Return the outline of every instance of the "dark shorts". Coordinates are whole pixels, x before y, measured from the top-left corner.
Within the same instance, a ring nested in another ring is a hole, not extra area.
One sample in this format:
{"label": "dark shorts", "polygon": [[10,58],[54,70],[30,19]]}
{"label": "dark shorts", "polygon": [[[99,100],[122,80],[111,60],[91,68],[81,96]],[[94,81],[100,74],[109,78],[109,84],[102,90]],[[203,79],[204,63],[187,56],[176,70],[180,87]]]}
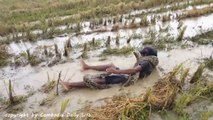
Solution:
{"label": "dark shorts", "polygon": [[125,83],[128,79],[128,75],[113,74],[113,75],[104,74],[90,75],[88,74],[84,76],[84,79],[91,80],[91,81],[98,80],[104,80],[105,82],[105,84],[114,84]]}
{"label": "dark shorts", "polygon": [[125,83],[128,79],[128,75],[107,75],[109,76],[105,76],[106,85],[107,84],[114,84]]}

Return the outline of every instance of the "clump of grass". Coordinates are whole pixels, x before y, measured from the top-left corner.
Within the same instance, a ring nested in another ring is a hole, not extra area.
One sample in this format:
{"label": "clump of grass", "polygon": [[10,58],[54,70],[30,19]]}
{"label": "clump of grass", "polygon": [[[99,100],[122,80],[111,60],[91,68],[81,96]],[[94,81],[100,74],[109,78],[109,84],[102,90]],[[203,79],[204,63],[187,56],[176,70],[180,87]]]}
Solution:
{"label": "clump of grass", "polygon": [[15,114],[21,112],[23,110],[24,106],[25,105],[21,104],[27,101],[27,97],[29,96],[14,96],[14,103],[10,104],[12,103],[8,101],[10,100],[6,101],[8,100],[4,101],[2,101],[3,103],[6,107],[3,109],[5,109],[7,113],[14,113]]}
{"label": "clump of grass", "polygon": [[8,95],[9,99],[5,101],[4,102],[5,105],[7,105],[6,111],[9,113],[16,113],[22,111],[23,107],[23,105],[19,105],[22,103],[26,101],[27,101],[27,96],[14,96],[13,93],[14,90],[12,85],[11,80],[9,80],[8,89]]}
{"label": "clump of grass", "polygon": [[66,57],[70,56],[69,55],[69,50],[66,46],[65,44],[64,49],[64,54],[62,54]]}
{"label": "clump of grass", "polygon": [[121,15],[119,19],[119,22],[122,23],[123,21],[123,15]]}
{"label": "clump of grass", "polygon": [[158,109],[160,109],[171,108],[174,100],[176,96],[179,91],[181,86],[180,82],[177,78],[178,74],[180,74],[182,66],[183,65],[178,65],[169,73],[164,77],[159,80],[153,87],[153,91],[152,89],[148,94],[148,95],[147,99],[148,103],[152,104],[152,106]]}
{"label": "clump of grass", "polygon": [[199,99],[200,98],[204,98],[201,96],[211,96],[211,94],[213,90],[213,84],[211,83],[209,83],[203,79],[201,79],[202,77],[203,70],[205,67],[205,65],[203,64],[201,64],[196,71],[192,77],[190,82],[195,84],[192,85],[194,86],[191,86],[189,90],[185,92],[180,94],[177,98],[175,102],[174,110],[179,114],[181,114],[185,113],[184,108],[185,108],[193,102]]}
{"label": "clump of grass", "polygon": [[130,23],[128,26],[129,29],[137,28],[139,26],[135,23]]}
{"label": "clump of grass", "polygon": [[187,76],[188,76],[189,72],[190,69],[188,68],[187,67],[184,71],[183,69],[180,77],[180,81],[182,87],[183,86]]}
{"label": "clump of grass", "polygon": [[112,30],[111,28],[112,33],[114,31],[118,31],[119,29],[119,25],[113,25]]}
{"label": "clump of grass", "polygon": [[155,24],[156,20],[156,16],[155,15],[151,17],[151,23],[154,24]]}
{"label": "clump of grass", "polygon": [[124,23],[124,26],[127,26],[127,19]]}
{"label": "clump of grass", "polygon": [[107,20],[105,20],[103,25],[106,26],[107,26]]}
{"label": "clump of grass", "polygon": [[75,30],[76,33],[79,33],[80,32],[82,27],[80,23],[77,23]]}
{"label": "clump of grass", "polygon": [[104,20],[103,22],[103,18],[100,18],[98,23],[99,25],[103,24]]}
{"label": "clump of grass", "polygon": [[101,56],[99,59],[99,61],[103,61],[107,60],[107,57],[105,56]]}
{"label": "clump of grass", "polygon": [[127,40],[127,44],[129,44],[131,40],[131,38],[130,36]]}
{"label": "clump of grass", "polygon": [[192,103],[200,98],[202,98],[203,95],[207,95],[211,93],[213,90],[213,85],[211,84],[207,84],[200,81],[196,83],[190,88],[190,90],[184,93],[180,94],[180,96],[176,99],[174,109],[178,114],[183,114],[184,112],[184,108],[185,108]]}
{"label": "clump of grass", "polygon": [[56,55],[59,54],[58,45],[56,44],[54,44],[55,52]]}
{"label": "clump of grass", "polygon": [[[68,106],[69,106],[69,99],[64,100],[61,104],[60,113],[61,114],[63,114]],[[61,117],[58,117],[57,120],[61,120]]]}
{"label": "clump of grass", "polygon": [[212,43],[213,35],[213,31],[208,31],[210,32],[203,33],[199,35],[194,36],[196,37],[191,38],[192,41],[197,43],[200,44],[204,45]]}
{"label": "clump of grass", "polygon": [[150,39],[145,39],[147,40],[143,41],[143,45],[151,45],[156,48],[159,49],[165,49],[166,47],[166,42],[162,41],[157,41]]}
{"label": "clump of grass", "polygon": [[91,44],[94,45],[95,43],[95,38],[92,38],[92,40]]}
{"label": "clump of grass", "polygon": [[90,58],[89,57],[87,51],[83,51],[83,52],[80,57],[84,59]]}
{"label": "clump of grass", "polygon": [[84,43],[84,46],[82,54],[81,53],[80,57],[86,59],[88,58],[88,52],[87,54],[88,47],[87,43]]}
{"label": "clump of grass", "polygon": [[66,47],[68,48],[72,48],[71,40],[69,38],[66,42]]}
{"label": "clump of grass", "polygon": [[145,38],[143,42],[141,43],[144,45],[150,45],[158,49],[165,49],[169,50],[172,49],[173,45],[174,44],[175,44],[176,39],[173,35],[169,33],[169,26],[168,26],[164,29],[165,28],[160,28],[160,31],[156,31],[155,29],[148,29],[150,30],[146,32],[148,33],[143,37]]}
{"label": "clump of grass", "polygon": [[35,55],[33,55],[31,54],[29,49],[25,52],[27,53],[28,61],[29,62],[31,66],[35,66],[39,64],[40,62],[41,64],[41,60]]}
{"label": "clump of grass", "polygon": [[23,112],[24,106],[25,105],[18,104],[20,105],[10,106],[6,109],[7,114],[8,113],[16,114],[21,112],[22,110]]}
{"label": "clump of grass", "polygon": [[209,120],[209,117],[213,116],[213,112],[211,111],[206,111],[201,113],[201,118],[199,119],[204,120]]}
{"label": "clump of grass", "polygon": [[149,22],[147,20],[147,16],[144,16],[141,18],[140,25],[144,27],[148,26]]}
{"label": "clump of grass", "polygon": [[116,24],[117,20],[116,22],[116,17],[114,17],[112,21],[113,21],[113,24]]}
{"label": "clump of grass", "polygon": [[119,35],[118,37],[117,35],[115,39],[117,40],[115,41],[117,46],[121,45],[120,44]]}
{"label": "clump of grass", "polygon": [[133,18],[132,21],[128,26],[128,28],[132,29],[133,28],[137,28],[138,27],[136,23],[135,22],[135,18]]}
{"label": "clump of grass", "polygon": [[13,90],[11,80],[9,80],[9,87],[8,88],[9,92],[9,96],[10,104],[14,104],[15,103],[14,98],[12,94],[12,88]]}
{"label": "clump of grass", "polygon": [[134,49],[135,48],[129,47],[121,47],[123,48],[118,49],[120,48],[108,48],[103,51],[101,55],[101,56],[114,55],[127,55],[131,53]]}
{"label": "clump of grass", "polygon": [[94,37],[92,40],[93,41],[91,41],[87,44],[91,47],[89,48],[93,47],[91,48],[96,48],[100,46],[101,44],[101,42],[96,40],[95,39]]}
{"label": "clump of grass", "polygon": [[205,61],[204,62],[205,66],[211,70],[213,70],[213,58],[207,58],[203,60]]}
{"label": "clump of grass", "polygon": [[131,35],[131,38],[134,39],[141,39],[143,37],[142,34],[133,33],[135,34]]}
{"label": "clump of grass", "polygon": [[59,95],[59,91],[58,86],[59,86],[59,82],[61,79],[61,71],[60,71],[57,82],[56,87],[56,95]]}
{"label": "clump of grass", "polygon": [[47,46],[44,46],[44,52],[45,56],[48,56]]}
{"label": "clump of grass", "polygon": [[170,20],[170,15],[163,15],[162,18],[162,22],[165,22]]}
{"label": "clump of grass", "polygon": [[143,41],[144,46],[145,45],[149,45],[154,43],[154,41],[155,40],[147,39]]}
{"label": "clump of grass", "polygon": [[182,41],[183,39],[184,34],[186,30],[187,26],[183,26],[179,31],[179,34],[177,38],[177,41]]}
{"label": "clump of grass", "polygon": [[0,66],[4,66],[8,64],[8,59],[10,55],[9,55],[7,46],[3,44],[4,45],[0,45]]}
{"label": "clump of grass", "polygon": [[201,66],[200,64],[193,76],[190,81],[190,83],[194,83],[201,79],[205,66],[205,64],[201,64]]}
{"label": "clump of grass", "polygon": [[34,42],[36,38],[36,36],[29,30],[27,30],[26,34],[25,38],[26,36],[26,39],[32,42]]}
{"label": "clump of grass", "polygon": [[56,85],[56,82],[52,80],[50,81],[49,81],[43,85],[42,86],[41,91],[45,93],[48,93],[54,89]]}
{"label": "clump of grass", "polygon": [[87,43],[84,43],[83,50],[85,53],[88,49]]}
{"label": "clump of grass", "polygon": [[162,42],[156,42],[158,43],[154,44],[154,47],[158,49],[162,49],[161,50],[166,48],[166,46],[167,48],[166,43]]}
{"label": "clump of grass", "polygon": [[39,104],[41,106],[47,105],[50,106],[53,104],[56,97],[56,95],[54,94],[49,94],[46,98],[42,100]]}
{"label": "clump of grass", "polygon": [[111,37],[109,35],[106,42],[106,46],[107,48],[110,47],[111,39]]}
{"label": "clump of grass", "polygon": [[212,43],[212,39],[208,38],[192,38],[192,42],[193,41],[199,44],[203,45],[207,45],[211,43]]}

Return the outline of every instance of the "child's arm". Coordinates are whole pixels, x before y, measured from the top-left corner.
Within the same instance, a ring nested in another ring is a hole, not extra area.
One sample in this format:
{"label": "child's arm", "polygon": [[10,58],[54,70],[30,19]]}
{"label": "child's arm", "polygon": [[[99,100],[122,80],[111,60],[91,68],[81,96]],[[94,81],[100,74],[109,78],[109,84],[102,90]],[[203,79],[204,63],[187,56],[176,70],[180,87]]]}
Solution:
{"label": "child's arm", "polygon": [[128,69],[120,70],[116,69],[112,67],[111,67],[105,70],[108,71],[106,72],[113,74],[111,73],[116,74],[134,74],[141,71],[142,69],[143,68],[139,65],[136,66],[136,67]]}

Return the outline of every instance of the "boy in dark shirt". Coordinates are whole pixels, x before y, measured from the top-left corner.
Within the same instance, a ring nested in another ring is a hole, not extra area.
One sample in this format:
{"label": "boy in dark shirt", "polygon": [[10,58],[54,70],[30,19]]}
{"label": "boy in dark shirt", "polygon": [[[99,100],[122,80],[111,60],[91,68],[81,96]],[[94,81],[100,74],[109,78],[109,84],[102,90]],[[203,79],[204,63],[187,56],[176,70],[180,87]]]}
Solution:
{"label": "boy in dark shirt", "polygon": [[127,69],[122,70],[118,68],[112,64],[103,65],[93,66],[86,64],[83,60],[81,61],[82,67],[83,70],[87,70],[90,69],[100,71],[105,71],[108,73],[103,75],[104,74],[94,76],[88,75],[84,76],[84,81],[80,82],[71,82],[73,83],[68,82],[60,81],[60,83],[66,91],[67,90],[74,88],[96,88],[100,89],[107,88],[102,86],[107,86],[110,84],[116,84],[123,83],[127,82],[130,75],[133,75],[139,72],[139,78],[143,78],[151,74],[151,73],[158,63],[157,52],[158,51],[153,48],[149,47],[145,47],[143,50],[139,51],[141,56],[142,56],[140,60],[138,62],[133,68]]}

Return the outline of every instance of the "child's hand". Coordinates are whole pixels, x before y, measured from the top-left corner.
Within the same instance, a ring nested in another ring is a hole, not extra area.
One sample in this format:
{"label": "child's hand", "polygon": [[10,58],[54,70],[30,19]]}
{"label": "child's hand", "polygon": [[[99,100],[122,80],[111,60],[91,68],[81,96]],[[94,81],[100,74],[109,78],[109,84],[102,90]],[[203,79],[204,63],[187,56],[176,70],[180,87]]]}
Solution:
{"label": "child's hand", "polygon": [[109,67],[111,68],[107,68],[106,71],[106,72],[112,74],[113,73],[114,74],[118,74],[118,71],[113,67]]}

